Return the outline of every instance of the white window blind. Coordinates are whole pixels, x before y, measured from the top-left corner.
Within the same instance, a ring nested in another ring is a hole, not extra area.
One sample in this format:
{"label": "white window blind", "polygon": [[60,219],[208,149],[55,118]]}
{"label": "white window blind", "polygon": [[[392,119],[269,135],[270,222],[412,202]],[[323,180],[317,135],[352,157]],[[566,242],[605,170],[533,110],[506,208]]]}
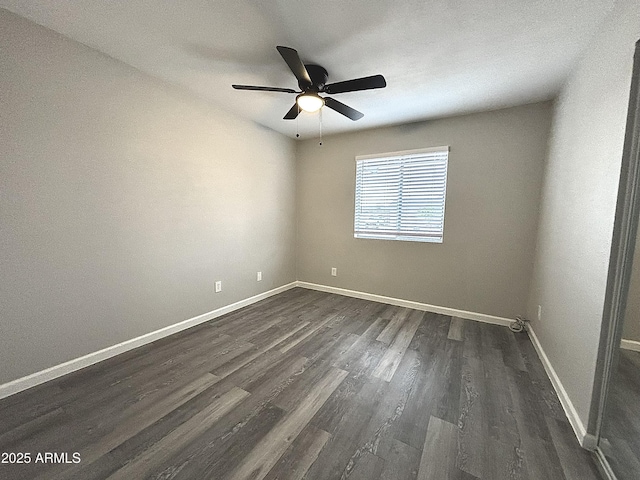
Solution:
{"label": "white window blind", "polygon": [[449,146],[426,149],[356,157],[355,217],[354,226],[354,237],[359,238],[385,239],[442,243],[443,239],[447,170]]}

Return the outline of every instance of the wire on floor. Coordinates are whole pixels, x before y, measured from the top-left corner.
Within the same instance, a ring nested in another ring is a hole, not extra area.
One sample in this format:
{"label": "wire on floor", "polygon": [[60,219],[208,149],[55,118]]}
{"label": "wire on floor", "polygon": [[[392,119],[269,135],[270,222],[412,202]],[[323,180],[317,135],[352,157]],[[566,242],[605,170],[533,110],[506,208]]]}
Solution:
{"label": "wire on floor", "polygon": [[519,316],[517,316],[514,322],[513,322],[509,325],[509,329],[514,332],[518,333],[522,332],[525,328],[526,322],[526,320]]}

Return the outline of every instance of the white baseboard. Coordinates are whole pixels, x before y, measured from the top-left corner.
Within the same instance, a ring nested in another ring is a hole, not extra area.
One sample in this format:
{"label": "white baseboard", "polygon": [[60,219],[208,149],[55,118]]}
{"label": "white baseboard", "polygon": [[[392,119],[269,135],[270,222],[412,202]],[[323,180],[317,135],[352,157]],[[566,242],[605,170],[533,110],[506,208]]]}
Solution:
{"label": "white baseboard", "polygon": [[295,287],[297,282],[288,284],[197,316],[126,341],[60,364],[4,384],[0,385],[0,399],[4,398],[67,374],[81,369],[133,349],[150,343],[239,309]]}
{"label": "white baseboard", "polygon": [[466,311],[447,307],[438,306],[412,301],[363,292],[316,284],[307,282],[297,281],[295,286],[357,298],[409,308],[413,309],[458,317],[477,321],[505,326],[509,326],[515,320],[502,317],[479,313]]}
{"label": "white baseboard", "polygon": [[586,429],[579,416],[564,387],[560,379],[554,369],[531,325],[527,323],[527,329],[533,345],[556,392],[567,417],[580,444],[584,449],[593,450],[596,448],[596,437],[590,434],[587,434]]}
{"label": "white baseboard", "polygon": [[621,341],[620,348],[633,351],[640,352],[640,341],[622,339]]}

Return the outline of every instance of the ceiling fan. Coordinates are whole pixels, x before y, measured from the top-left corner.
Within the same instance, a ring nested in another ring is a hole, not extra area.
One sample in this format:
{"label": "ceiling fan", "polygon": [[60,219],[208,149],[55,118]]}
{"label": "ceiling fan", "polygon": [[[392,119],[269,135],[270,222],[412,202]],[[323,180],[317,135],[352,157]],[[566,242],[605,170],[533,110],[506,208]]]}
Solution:
{"label": "ceiling fan", "polygon": [[302,110],[309,112],[316,112],[325,105],[337,112],[355,121],[361,119],[364,114],[330,97],[321,97],[318,93],[333,94],[371,89],[384,88],[386,84],[385,78],[381,75],[376,75],[349,80],[330,84],[326,84],[328,77],[326,69],[319,65],[311,64],[303,64],[296,50],[292,48],[281,46],[277,46],[276,48],[298,80],[299,92],[288,88],[270,87],[232,84],[233,89],[242,90],[267,91],[289,93],[297,93],[296,102],[283,118],[287,120],[295,119]]}

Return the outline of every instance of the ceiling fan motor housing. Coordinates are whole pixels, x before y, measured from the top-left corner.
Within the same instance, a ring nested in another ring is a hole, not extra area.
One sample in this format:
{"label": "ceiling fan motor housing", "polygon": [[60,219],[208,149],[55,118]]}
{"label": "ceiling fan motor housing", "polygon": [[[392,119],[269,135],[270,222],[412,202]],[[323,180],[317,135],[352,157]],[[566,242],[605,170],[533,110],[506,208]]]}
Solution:
{"label": "ceiling fan motor housing", "polygon": [[[305,64],[305,67],[308,73],[315,91],[320,91],[326,83],[328,78],[328,74],[325,68],[321,66],[313,64]],[[299,85],[300,89],[304,91],[310,88],[309,86],[304,84],[302,81],[299,81]]]}

